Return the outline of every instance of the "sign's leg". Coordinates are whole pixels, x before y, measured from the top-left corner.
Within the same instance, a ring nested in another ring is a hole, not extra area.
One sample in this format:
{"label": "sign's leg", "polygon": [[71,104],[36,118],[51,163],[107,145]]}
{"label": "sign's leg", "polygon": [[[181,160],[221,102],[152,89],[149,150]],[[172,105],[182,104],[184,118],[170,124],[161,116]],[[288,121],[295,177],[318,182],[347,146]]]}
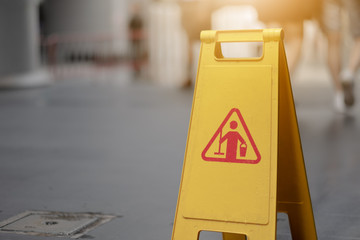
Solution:
{"label": "sign's leg", "polygon": [[223,233],[223,240],[247,240],[247,239],[246,235],[240,234],[227,233]]}
{"label": "sign's leg", "polygon": [[176,224],[177,226],[178,227],[174,228],[173,233],[172,240],[199,240],[199,235],[200,231],[198,230],[197,226],[194,226],[191,222],[187,222],[186,220],[184,221],[180,221]]}
{"label": "sign's leg", "polygon": [[288,213],[291,231],[293,240],[316,240],[317,236],[311,203],[301,143],[293,99],[289,74],[286,64],[286,58],[284,52],[283,44],[281,42],[280,46],[279,91],[279,139],[278,162],[277,211]]}
{"label": "sign's leg", "polygon": [[316,234],[315,225],[313,221],[313,216],[309,214],[311,209],[307,204],[303,204],[301,205],[294,205],[290,207],[288,207],[289,211],[288,212],[290,227],[293,240],[312,239],[316,239]]}

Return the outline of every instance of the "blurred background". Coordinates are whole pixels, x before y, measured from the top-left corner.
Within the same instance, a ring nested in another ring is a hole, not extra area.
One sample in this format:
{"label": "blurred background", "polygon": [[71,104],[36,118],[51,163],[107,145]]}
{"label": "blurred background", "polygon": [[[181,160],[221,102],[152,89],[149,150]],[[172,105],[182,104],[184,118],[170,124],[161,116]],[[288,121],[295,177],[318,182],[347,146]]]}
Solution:
{"label": "blurred background", "polygon": [[[9,1],[1,0],[1,28],[3,32],[1,39],[0,86],[41,84],[58,79],[72,78],[75,74],[81,76],[88,74],[111,73],[120,68],[129,68],[133,71],[134,79],[141,78],[160,86],[181,87],[194,84],[200,45],[199,37],[201,30],[210,29],[220,30],[231,29],[255,29],[269,27],[283,27],[286,35],[285,39],[289,68],[296,79],[302,71],[296,71],[302,64],[327,64],[327,49],[338,48],[335,57],[339,58],[339,66],[348,64],[348,56],[356,40],[349,31],[349,16],[345,5],[334,10],[335,0],[299,1],[294,0],[290,1],[274,0],[270,1],[256,0],[229,0],[225,1],[213,0],[153,1],[149,0],[136,1],[130,0],[89,0],[65,1],[49,0]],[[241,49],[235,47],[229,51],[246,52],[251,55],[257,50],[248,46]],[[338,81],[329,76],[330,82],[334,81],[336,90],[342,88],[336,86]],[[328,12],[335,12],[331,18],[332,22],[326,19]],[[333,69],[329,63],[331,75]],[[331,37],[336,34],[341,36]]]}
{"label": "blurred background", "polygon": [[[200,47],[199,33],[204,30],[283,28],[285,32],[285,44],[308,175],[319,239],[360,239],[359,175],[360,109],[356,101],[360,90],[357,83],[360,54],[360,2],[355,0],[101,0],[0,0],[0,222],[25,210],[45,210],[75,212],[101,212],[121,216],[84,236],[90,239],[170,239],[178,192]],[[224,54],[243,54],[250,57],[259,55],[258,45],[246,44],[222,49]],[[278,221],[278,239],[291,239],[286,215],[280,215]],[[0,239],[39,239],[39,237],[3,233],[0,226]],[[217,239],[211,235],[201,239]],[[56,239],[42,236],[41,239]]]}

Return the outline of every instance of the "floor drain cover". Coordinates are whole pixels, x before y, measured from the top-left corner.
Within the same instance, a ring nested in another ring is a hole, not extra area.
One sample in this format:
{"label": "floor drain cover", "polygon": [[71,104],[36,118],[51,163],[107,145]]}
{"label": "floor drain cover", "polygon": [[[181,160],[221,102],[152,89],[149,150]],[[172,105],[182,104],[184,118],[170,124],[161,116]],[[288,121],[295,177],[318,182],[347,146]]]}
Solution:
{"label": "floor drain cover", "polygon": [[107,222],[116,217],[112,215],[106,215],[95,213],[79,213],[57,212],[31,211],[27,211],[2,222],[0,222],[0,233],[3,232],[25,234],[30,235],[53,236],[76,238],[78,238],[87,232],[104,223]]}

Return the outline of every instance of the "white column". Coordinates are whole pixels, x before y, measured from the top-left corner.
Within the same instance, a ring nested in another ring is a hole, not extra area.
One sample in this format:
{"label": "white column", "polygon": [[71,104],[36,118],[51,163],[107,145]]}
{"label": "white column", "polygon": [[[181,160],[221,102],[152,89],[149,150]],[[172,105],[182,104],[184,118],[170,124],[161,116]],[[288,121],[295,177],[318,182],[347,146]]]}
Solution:
{"label": "white column", "polygon": [[25,87],[41,85],[50,82],[50,76],[48,72],[40,68],[39,32],[38,9],[39,0],[5,0],[0,2],[0,73],[0,87]]}
{"label": "white column", "polygon": [[149,9],[150,22],[149,23],[149,67],[151,78],[158,84],[171,87],[178,87],[184,84],[188,76],[187,71],[187,65],[188,55],[186,34],[181,25],[181,9],[176,3],[170,2],[153,2]]}

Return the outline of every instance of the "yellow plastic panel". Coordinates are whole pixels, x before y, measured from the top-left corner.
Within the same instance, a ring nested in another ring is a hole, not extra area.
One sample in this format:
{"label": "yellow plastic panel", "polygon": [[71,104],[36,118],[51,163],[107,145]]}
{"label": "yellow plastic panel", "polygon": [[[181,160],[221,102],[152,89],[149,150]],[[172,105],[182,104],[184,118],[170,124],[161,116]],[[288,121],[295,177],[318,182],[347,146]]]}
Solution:
{"label": "yellow plastic panel", "polygon": [[[187,156],[187,161],[191,162],[191,170],[184,176],[185,202],[184,217],[191,218],[220,220],[225,221],[264,224],[268,223],[270,162],[271,92],[271,66],[245,66],[237,67],[229,66],[213,67],[205,67],[201,88],[196,97],[200,100],[195,102],[193,118],[191,127],[197,131],[190,131]],[[245,156],[240,156],[240,140],[237,145],[236,158],[228,156],[227,139],[220,144],[220,134],[223,138],[231,130],[230,123],[234,121],[238,124],[235,130],[241,135],[247,147]],[[222,156],[219,152],[219,144],[221,150]],[[241,92],[242,87],[247,90]]]}

